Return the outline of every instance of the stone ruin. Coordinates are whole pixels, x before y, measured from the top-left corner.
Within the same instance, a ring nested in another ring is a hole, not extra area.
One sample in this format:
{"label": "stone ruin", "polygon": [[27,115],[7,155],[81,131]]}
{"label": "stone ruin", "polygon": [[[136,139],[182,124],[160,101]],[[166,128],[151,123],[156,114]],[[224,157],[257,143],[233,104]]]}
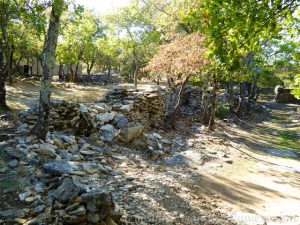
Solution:
{"label": "stone ruin", "polygon": [[[77,135],[99,135],[100,140],[109,142],[114,141],[116,137],[128,132],[132,128],[132,130],[141,130],[137,133],[141,134],[152,128],[163,128],[166,115],[173,111],[177,101],[178,91],[174,91],[162,89],[157,89],[146,91],[131,91],[121,88],[114,88],[107,93],[99,102],[91,103],[82,103],[82,104],[60,100],[54,100],[51,102],[50,121],[50,131],[56,131],[69,129],[73,129]],[[191,115],[197,111],[201,110],[201,102],[202,94],[201,89],[187,85],[184,95],[183,103],[180,109],[181,113]],[[18,127],[18,131],[29,131],[34,125],[38,117],[38,106],[33,108],[19,113],[20,120]],[[126,143],[131,140],[125,140]]]}
{"label": "stone ruin", "polygon": [[284,86],[276,86],[275,89],[275,101],[278,103],[282,103],[289,104],[287,103],[299,104],[300,102],[300,100],[295,98],[294,95],[291,94],[292,89],[283,87]]}
{"label": "stone ruin", "polygon": [[[112,192],[114,183],[107,183],[105,176],[118,176],[121,172],[110,162],[109,153],[114,146],[127,147],[134,149],[142,149],[154,160],[161,158],[177,146],[183,147],[182,143],[175,140],[169,140],[160,130],[164,127],[165,116],[173,110],[177,100],[176,95],[176,90],[157,89],[146,91],[130,91],[120,88],[113,88],[101,100],[91,103],[77,103],[60,100],[53,100],[51,104],[50,121],[50,129],[45,141],[38,141],[34,135],[27,135],[34,125],[38,117],[38,106],[20,113],[17,128],[21,135],[9,141],[11,147],[6,147],[5,152],[11,160],[10,166],[26,165],[28,171],[32,171],[32,188],[19,194],[19,200],[30,205],[30,210],[24,214],[12,215],[9,210],[0,213],[0,219],[10,222],[8,217],[32,218],[25,224],[91,224],[114,225],[118,223],[123,215],[116,209],[113,199],[122,199],[122,192]],[[180,112],[187,114],[192,114],[201,108],[201,90],[195,87],[188,86],[185,90],[185,96]],[[99,177],[97,185],[91,186],[87,180],[88,176]],[[124,192],[132,187],[130,183],[122,188]]]}

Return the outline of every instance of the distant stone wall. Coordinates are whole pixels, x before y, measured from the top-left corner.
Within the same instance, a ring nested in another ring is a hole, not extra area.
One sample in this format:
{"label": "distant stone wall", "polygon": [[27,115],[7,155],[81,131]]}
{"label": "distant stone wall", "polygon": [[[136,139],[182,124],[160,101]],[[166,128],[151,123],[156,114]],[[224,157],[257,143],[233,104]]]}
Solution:
{"label": "distant stone wall", "polygon": [[[160,88],[147,91],[129,91],[123,88],[113,88],[103,98],[94,103],[82,103],[82,104],[60,100],[54,100],[51,102],[50,121],[50,131],[60,131],[68,129],[73,129],[77,135],[94,135],[99,139],[106,142],[110,142],[121,137],[125,142],[129,142],[137,136],[154,128],[164,128],[166,115],[173,111],[178,99],[178,92]],[[196,87],[189,86],[185,89],[183,103],[180,109],[182,113],[191,115],[201,108],[201,103],[202,93],[200,89]],[[19,114],[20,119],[18,126],[19,131],[31,131],[38,118],[38,105],[35,108],[24,111]]]}
{"label": "distant stone wall", "polygon": [[[183,114],[190,115],[201,109],[202,97],[202,91],[200,87],[195,86],[187,85],[184,90],[184,92],[182,104],[180,108],[180,112]],[[174,90],[170,89],[165,91],[165,112],[166,114],[170,114],[174,109],[178,101],[179,92],[178,88]]]}
{"label": "distant stone wall", "polygon": [[283,86],[276,86],[275,89],[275,101],[278,103],[292,103],[299,104],[300,102],[299,100],[294,97],[291,93],[292,89],[281,87]]}

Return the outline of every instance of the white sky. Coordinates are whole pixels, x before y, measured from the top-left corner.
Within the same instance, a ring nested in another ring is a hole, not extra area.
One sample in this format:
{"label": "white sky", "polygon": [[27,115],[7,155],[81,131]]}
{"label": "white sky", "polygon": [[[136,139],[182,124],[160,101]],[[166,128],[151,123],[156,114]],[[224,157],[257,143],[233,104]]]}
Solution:
{"label": "white sky", "polygon": [[97,12],[101,13],[105,13],[113,11],[114,8],[116,8],[128,5],[130,2],[130,0],[76,0],[77,3],[82,5],[90,9],[94,9]]}

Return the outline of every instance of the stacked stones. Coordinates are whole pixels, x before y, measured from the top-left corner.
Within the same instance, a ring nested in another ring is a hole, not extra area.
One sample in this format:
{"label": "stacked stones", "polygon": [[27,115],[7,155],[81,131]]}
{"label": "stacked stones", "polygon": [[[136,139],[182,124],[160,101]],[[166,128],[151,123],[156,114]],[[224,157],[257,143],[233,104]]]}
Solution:
{"label": "stacked stones", "polygon": [[[50,132],[47,137],[45,142],[37,140],[34,136],[20,137],[10,141],[12,143],[19,143],[12,147],[7,147],[5,151],[12,160],[9,164],[12,168],[18,166],[18,164],[26,165],[30,170],[32,175],[31,179],[34,189],[20,194],[19,199],[30,207],[26,215],[22,215],[21,218],[27,218],[34,217],[30,220],[25,224],[93,224],[114,225],[121,219],[121,214],[115,211],[113,201],[108,189],[101,186],[97,189],[90,189],[90,184],[85,182],[87,176],[101,176],[98,174],[103,174],[116,175],[118,171],[109,166],[109,162],[104,155],[105,148],[96,144],[88,144],[87,139],[60,132]],[[11,165],[13,161],[15,165]],[[4,216],[0,214],[0,218]],[[17,218],[17,215],[12,216]]]}
{"label": "stacked stones", "polygon": [[202,102],[202,90],[198,87],[190,86],[190,85],[186,87],[184,91],[184,96],[183,103],[180,110],[181,113],[191,115],[201,108]]}
{"label": "stacked stones", "polygon": [[278,103],[300,103],[300,101],[294,97],[291,93],[292,89],[285,88],[281,86],[276,86],[275,89],[275,101]]}
{"label": "stacked stones", "polygon": [[[184,93],[181,107],[180,108],[180,112],[184,114],[191,115],[197,111],[201,109],[202,101],[202,91],[200,87],[196,87],[188,85],[184,88]],[[178,101],[179,91],[178,87],[176,90],[171,89],[167,90],[165,94],[165,110],[167,115],[174,111],[174,109]]]}
{"label": "stacked stones", "polygon": [[113,109],[123,114],[128,118],[129,122],[133,122],[142,124],[146,129],[153,126],[157,127],[162,125],[164,120],[165,110],[165,104],[164,93],[159,90],[155,90],[147,92],[129,91],[122,89],[118,88],[112,90],[106,97],[106,103],[112,103]]}
{"label": "stacked stones", "polygon": [[[80,118],[79,109],[79,104],[77,104],[73,102],[69,102],[62,100],[55,100],[51,102],[50,119],[50,127],[49,125],[50,130],[62,130],[70,128],[74,128],[78,127]],[[38,106],[37,106],[32,109],[27,110],[20,113],[19,115],[20,119],[19,125],[19,130],[22,131],[30,130],[34,125],[36,122],[38,118]]]}
{"label": "stacked stones", "polygon": [[[96,137],[94,139],[106,142],[111,142],[119,138],[125,143],[129,143],[139,136],[141,136],[143,132],[147,132],[151,128],[163,128],[165,116],[173,110],[178,96],[170,91],[157,90],[138,92],[140,91],[130,91],[120,88],[116,88],[108,92],[106,96],[97,103],[80,104],[69,102],[56,100],[51,103],[50,122],[50,131],[60,131],[73,128],[75,135],[83,135]],[[181,109],[185,113],[191,114],[201,107],[201,92],[198,88],[186,87],[184,103]],[[36,122],[38,117],[38,106],[34,109],[25,111],[20,114],[20,120],[19,131],[29,131]]]}

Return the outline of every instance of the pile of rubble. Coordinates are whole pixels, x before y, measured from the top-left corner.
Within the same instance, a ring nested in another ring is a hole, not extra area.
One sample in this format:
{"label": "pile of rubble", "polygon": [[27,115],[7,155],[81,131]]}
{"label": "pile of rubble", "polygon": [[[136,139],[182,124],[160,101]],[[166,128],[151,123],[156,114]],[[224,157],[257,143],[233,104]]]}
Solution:
{"label": "pile of rubble", "polygon": [[[73,129],[77,135],[99,135],[99,140],[111,142],[117,137],[130,131],[134,131],[137,136],[152,128],[163,128],[165,116],[172,111],[176,104],[176,95],[169,90],[155,89],[157,90],[138,92],[140,91],[130,91],[120,88],[115,88],[106,94],[106,96],[97,103],[90,103],[80,104],[71,102],[67,102],[63,100],[56,100],[51,103],[50,120],[50,130],[54,131],[69,129]],[[199,88],[188,86],[185,91],[185,96],[183,104],[181,108],[181,113],[191,114],[201,108],[201,91]],[[31,130],[38,118],[38,105],[32,109],[27,110],[20,113],[18,127],[19,131],[26,131]],[[123,137],[124,142],[131,142],[127,139],[133,139],[128,137]]]}
{"label": "pile of rubble", "polygon": [[[119,205],[116,210],[113,198],[122,203],[124,195],[134,187],[127,178],[124,183],[122,174],[115,163],[116,158],[111,156],[114,147],[106,143],[91,135],[91,137],[78,136],[72,135],[70,130],[62,131],[49,132],[45,141],[38,140],[32,135],[28,136],[16,137],[8,142],[10,146],[5,149],[6,154],[11,160],[8,164],[8,169],[12,169],[25,166],[27,172],[30,172],[30,181],[31,187],[27,189],[23,192],[19,193],[19,200],[28,205],[28,208],[20,214],[18,211],[13,214],[8,210],[4,211],[0,213],[0,219],[8,223],[12,217],[14,222],[18,221],[24,224],[92,224],[115,225],[122,217],[121,211]],[[173,148],[178,144],[165,137],[161,134],[153,132],[141,133],[141,138],[140,142],[146,143],[148,155],[152,158],[156,160],[160,159]],[[139,139],[134,139],[132,144],[138,145]],[[133,137],[126,137],[130,141]],[[125,147],[119,146],[122,150]]]}
{"label": "pile of rubble", "polygon": [[[62,130],[66,129],[79,127],[80,114],[79,109],[79,104],[73,102],[69,102],[62,100],[53,100],[51,103],[50,119],[50,123],[49,130]],[[37,104],[36,106],[30,109],[23,111],[19,114],[18,129],[20,131],[26,131],[31,130],[38,118],[38,113],[39,109]]]}
{"label": "pile of rubble", "polygon": [[109,189],[97,184],[96,188],[90,183],[91,177],[95,178],[101,176],[112,176],[120,173],[110,165],[111,161],[107,155],[107,148],[100,143],[94,145],[90,144],[88,139],[76,137],[70,134],[59,132],[50,132],[45,142],[36,139],[34,136],[20,137],[8,141],[14,147],[8,147],[4,150],[11,160],[8,165],[11,169],[21,166],[26,166],[26,171],[30,171],[31,175],[30,179],[32,186],[25,192],[19,194],[19,200],[30,207],[26,211],[21,214],[15,214],[11,215],[9,210],[0,213],[0,217],[8,223],[10,218],[20,221],[27,221],[23,224],[94,224],[113,225],[121,219],[121,214],[115,209],[111,194]]}
{"label": "pile of rubble", "polygon": [[278,103],[293,103],[297,104],[300,103],[300,100],[296,99],[291,93],[292,89],[281,87],[283,86],[276,86],[275,89],[275,101]]}
{"label": "pile of rubble", "polygon": [[[187,85],[184,90],[184,93],[181,108],[180,106],[180,111],[182,114],[191,115],[200,110],[201,110],[202,104],[202,98],[203,92],[201,88],[195,86]],[[170,114],[174,109],[178,101],[179,91],[178,87],[177,89],[170,89],[165,92],[165,112],[166,114]]]}

